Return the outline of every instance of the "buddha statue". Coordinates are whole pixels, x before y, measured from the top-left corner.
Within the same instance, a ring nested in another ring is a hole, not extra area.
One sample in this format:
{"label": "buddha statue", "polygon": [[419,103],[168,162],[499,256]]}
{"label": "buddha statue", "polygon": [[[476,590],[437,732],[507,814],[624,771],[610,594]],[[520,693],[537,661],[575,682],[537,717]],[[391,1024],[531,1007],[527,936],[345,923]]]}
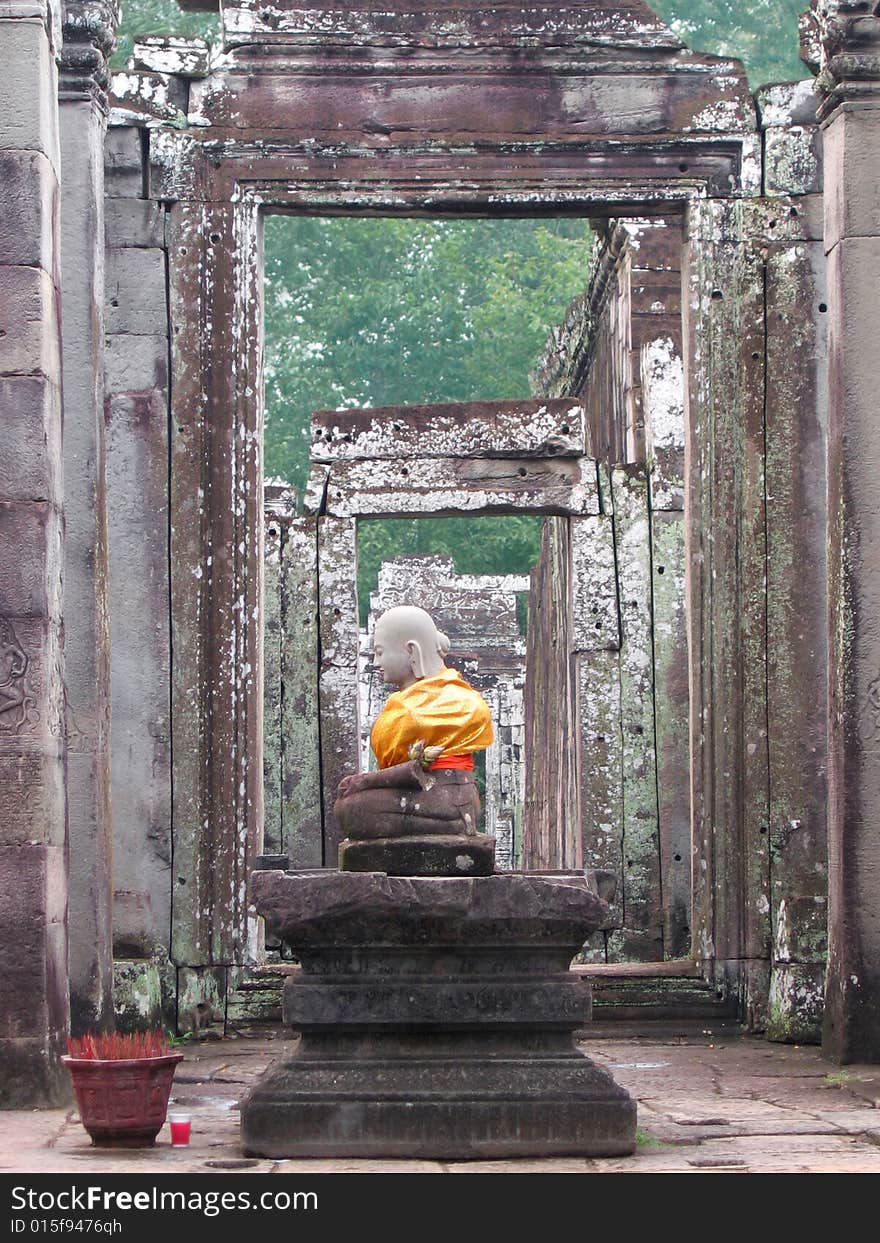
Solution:
{"label": "buddha statue", "polygon": [[392,875],[487,875],[494,870],[494,839],[479,832],[480,802],[474,775],[473,754],[490,746],[495,737],[487,703],[445,660],[450,645],[426,611],[413,606],[400,606],[383,613],[375,627],[373,662],[387,683],[397,686],[372,727],[371,742],[379,770],[347,776],[339,785],[334,812],[346,838],[340,846],[339,863],[342,870],[385,871]]}

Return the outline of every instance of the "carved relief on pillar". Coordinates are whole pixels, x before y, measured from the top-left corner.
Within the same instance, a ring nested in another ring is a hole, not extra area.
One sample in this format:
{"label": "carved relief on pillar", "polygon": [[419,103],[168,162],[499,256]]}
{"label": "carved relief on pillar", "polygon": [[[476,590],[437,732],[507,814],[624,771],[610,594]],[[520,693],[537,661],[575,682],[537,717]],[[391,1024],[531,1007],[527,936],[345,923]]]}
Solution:
{"label": "carved relief on pillar", "polygon": [[66,0],[63,7],[62,24],[62,45],[58,56],[60,97],[93,97],[105,108],[109,76],[107,61],[116,44],[116,32],[120,19],[120,0]]}
{"label": "carved relief on pillar", "polygon": [[880,95],[880,4],[874,0],[812,0],[811,8],[802,16],[800,25],[802,58],[819,76],[818,80],[825,97],[819,111],[819,119],[824,119],[844,100]]}
{"label": "carved relief on pillar", "polygon": [[38,719],[37,703],[29,679],[29,659],[21,645],[12,623],[8,618],[0,616],[0,734],[18,734],[30,728]]}

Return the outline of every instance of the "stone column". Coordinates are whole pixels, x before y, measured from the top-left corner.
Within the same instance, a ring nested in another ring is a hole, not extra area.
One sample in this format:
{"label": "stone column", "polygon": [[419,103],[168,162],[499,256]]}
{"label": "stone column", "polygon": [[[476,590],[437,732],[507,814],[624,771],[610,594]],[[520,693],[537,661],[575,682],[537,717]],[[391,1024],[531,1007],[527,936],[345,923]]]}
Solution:
{"label": "stone column", "polygon": [[829,955],[823,1046],[838,1061],[880,1061],[880,707],[880,374],[876,338],[880,270],[880,6],[824,1],[816,6],[822,45],[823,125],[825,164],[825,246],[828,262],[829,347],[829,471],[828,498],[829,644]]}
{"label": "stone column", "polygon": [[58,36],[58,16],[44,0],[7,0],[0,11],[0,414],[3,423],[0,441],[0,1106],[22,1108],[60,1103],[67,1093],[58,1062],[68,1022],[66,812],[61,590],[63,538],[62,512],[60,302],[58,227],[59,165],[57,87],[54,54]]}
{"label": "stone column", "polygon": [[113,46],[117,13],[112,0],[67,0],[63,14],[63,43],[59,64],[61,164],[63,192],[61,210],[63,343],[65,518],[64,597],[70,865],[70,987],[72,1031],[112,1028],[112,882],[109,727],[109,641],[107,607],[107,537],[103,401],[104,191],[104,139],[106,127],[106,56]]}

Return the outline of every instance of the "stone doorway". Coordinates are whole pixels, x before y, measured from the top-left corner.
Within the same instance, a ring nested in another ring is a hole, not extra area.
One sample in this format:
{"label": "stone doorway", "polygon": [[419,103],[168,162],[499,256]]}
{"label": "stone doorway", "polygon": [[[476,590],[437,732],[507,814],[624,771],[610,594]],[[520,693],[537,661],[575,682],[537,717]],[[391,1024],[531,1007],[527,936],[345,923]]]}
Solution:
{"label": "stone doorway", "polygon": [[[682,512],[650,510],[645,467],[610,469],[593,456],[587,407],[576,399],[542,401],[475,403],[322,413],[312,418],[313,468],[305,517],[271,515],[270,531],[284,524],[284,557],[270,559],[270,592],[280,620],[270,639],[266,696],[270,704],[267,852],[289,854],[293,865],[334,865],[338,837],[332,806],[340,777],[367,764],[365,736],[383,693],[369,676],[356,593],[358,524],[366,518],[529,513],[544,516],[544,545],[530,582],[482,584],[485,628],[495,591],[528,590],[529,638],[521,642],[520,665],[502,676],[483,675],[501,736],[498,756],[489,755],[488,814],[495,815],[504,764],[509,824],[492,821],[504,865],[534,870],[603,868],[616,876],[619,891],[608,926],[587,949],[585,958],[598,963],[689,959],[692,897],[688,756],[688,673]],[[373,603],[385,607],[406,597],[448,613],[455,631],[455,592],[466,590],[451,569],[402,561],[387,567],[387,581]],[[453,645],[452,663],[462,667],[469,654]],[[313,609],[318,619],[318,666],[314,657]],[[681,386],[671,388],[683,422]],[[480,662],[470,653],[479,685]]]}
{"label": "stone doorway", "polygon": [[[822,440],[819,418],[807,426],[796,412],[815,407],[820,373],[806,369],[802,391],[768,381],[771,366],[784,371],[775,316],[791,315],[803,329],[805,355],[819,359],[820,323],[802,313],[818,292],[816,184],[763,166],[753,101],[738,67],[688,53],[653,14],[634,27],[609,7],[566,8],[564,33],[544,9],[530,10],[525,35],[510,6],[498,6],[484,28],[465,15],[453,31],[429,4],[417,29],[389,32],[372,12],[358,10],[356,29],[335,9],[318,31],[300,24],[302,7],[292,3],[276,30],[252,12],[228,31],[228,57],[188,87],[189,125],[148,131],[148,182],[144,183],[144,144],[136,132],[139,180],[162,210],[170,312],[170,554],[172,781],[171,962],[186,986],[226,989],[257,945],[247,903],[247,875],[264,819],[261,615],[263,564],[261,227],[264,213],[520,215],[562,212],[608,222],[606,255],[578,323],[546,372],[547,397],[578,396],[588,373],[607,376],[615,417],[589,411],[600,458],[628,470],[639,465],[644,445],[646,365],[634,371],[626,296],[660,283],[612,221],[672,222],[680,240],[678,326],[684,398],[684,444],[657,444],[651,479],[687,458],[687,469],[652,501],[683,534],[689,593],[690,709],[688,814],[693,845],[692,970],[758,1023],[765,1021],[773,971],[792,1010],[805,987],[816,997],[823,953],[811,940],[791,963],[789,947],[774,948],[782,910],[797,910],[806,927],[824,892],[821,832],[804,839],[787,831],[801,805],[816,825],[825,797],[784,721],[794,703],[808,716],[824,701],[820,663],[789,679],[783,708],[768,705],[768,661],[782,669],[795,642],[790,626],[771,635],[767,618],[791,609],[792,583],[777,576],[773,601],[763,591],[769,547],[815,559],[825,512],[813,506],[806,524],[793,520],[801,500],[780,489],[768,524],[767,458],[801,436],[811,454]],[[822,649],[824,601],[817,597],[807,610],[810,644]],[[312,513],[343,540],[350,516]],[[795,102],[771,112],[780,142]],[[139,86],[118,110],[151,107]]]}
{"label": "stone doorway", "polygon": [[[256,944],[246,884],[263,823],[263,558],[261,229],[264,213],[501,215],[570,212],[609,222],[608,247],[594,291],[559,342],[542,395],[588,397],[579,382],[626,371],[626,296],[648,288],[638,250],[610,221],[672,219],[680,231],[681,353],[684,394],[683,486],[665,499],[684,531],[690,669],[689,810],[693,848],[692,973],[754,1029],[785,1040],[817,1040],[825,1001],[827,1049],[843,1059],[877,1055],[875,634],[870,624],[877,566],[864,557],[875,523],[875,378],[866,307],[876,285],[877,223],[868,186],[876,160],[877,6],[814,0],[802,24],[804,60],[821,78],[750,91],[739,63],[691,53],[642,0],[589,4],[408,0],[327,6],[223,0],[223,51],[155,36],[136,45],[130,72],[104,78],[115,14],[73,2],[51,20],[15,15],[2,23],[6,58],[33,66],[33,79],[13,75],[6,128],[12,225],[2,263],[10,299],[2,379],[11,414],[2,514],[10,538],[2,602],[12,700],[33,700],[33,711],[0,713],[6,798],[2,848],[12,922],[7,921],[3,1101],[45,1100],[60,1090],[57,1059],[67,1027],[107,1024],[127,993],[184,1029],[236,1020],[232,998]],[[635,384],[607,424],[595,409],[597,457],[627,469],[639,462],[643,400]],[[663,998],[642,988],[632,1015],[663,1014]],[[23,977],[18,960],[22,936],[33,948]]]}

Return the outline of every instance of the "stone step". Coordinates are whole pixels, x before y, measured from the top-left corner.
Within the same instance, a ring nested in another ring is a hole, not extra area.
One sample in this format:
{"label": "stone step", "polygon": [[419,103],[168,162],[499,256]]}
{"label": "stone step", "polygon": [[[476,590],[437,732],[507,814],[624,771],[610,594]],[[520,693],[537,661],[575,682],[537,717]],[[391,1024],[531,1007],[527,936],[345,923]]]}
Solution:
{"label": "stone step", "polygon": [[[628,973],[626,964],[622,965],[620,974],[577,972],[589,976],[593,989],[593,1023],[666,1023],[680,1021],[708,1021],[725,1026],[735,1023],[736,999],[720,994],[715,985],[692,975],[688,963],[681,966],[681,975],[666,975],[669,965],[661,963],[656,966],[664,974],[652,975]],[[281,1022],[281,997],[284,981],[300,968],[293,963],[269,965],[255,969],[231,991],[228,998],[227,1023],[232,1027]]]}

